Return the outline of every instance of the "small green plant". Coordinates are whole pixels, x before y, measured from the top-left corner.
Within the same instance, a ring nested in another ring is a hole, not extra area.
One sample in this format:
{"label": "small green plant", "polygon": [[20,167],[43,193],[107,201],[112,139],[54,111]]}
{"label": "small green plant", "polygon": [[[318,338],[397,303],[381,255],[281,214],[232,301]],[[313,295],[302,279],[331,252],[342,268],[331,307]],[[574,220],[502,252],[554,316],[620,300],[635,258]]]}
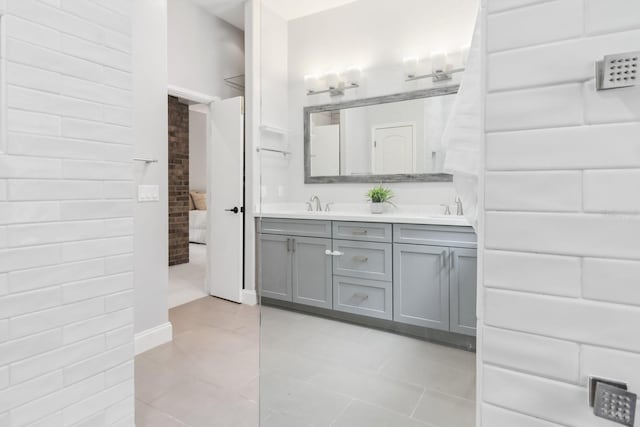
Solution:
{"label": "small green plant", "polygon": [[369,190],[367,194],[367,198],[370,202],[375,203],[388,203],[392,205],[391,199],[394,197],[393,193],[391,189],[385,188],[381,185],[373,188]]}

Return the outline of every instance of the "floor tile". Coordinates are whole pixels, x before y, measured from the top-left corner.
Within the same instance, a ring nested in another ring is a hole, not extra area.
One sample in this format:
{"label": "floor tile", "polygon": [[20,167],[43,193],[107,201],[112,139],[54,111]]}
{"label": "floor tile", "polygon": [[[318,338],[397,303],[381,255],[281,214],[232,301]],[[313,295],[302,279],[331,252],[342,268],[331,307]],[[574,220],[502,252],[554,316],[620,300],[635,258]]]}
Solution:
{"label": "floor tile", "polygon": [[311,378],[310,383],[324,389],[345,395],[355,399],[367,402],[405,415],[410,416],[421,397],[424,389],[420,387],[377,375],[364,371],[360,371],[352,368],[331,366],[322,369],[318,374]]}
{"label": "floor tile", "polygon": [[144,357],[137,357],[135,361],[135,386],[136,398],[142,402],[149,403],[171,390],[177,385],[185,381],[185,377],[180,375],[173,370]]}
{"label": "floor tile", "polygon": [[136,403],[136,412],[135,417],[136,427],[187,427],[187,426],[169,415],[164,413],[159,410],[152,407],[141,401],[137,400]]}
{"label": "floor tile", "polygon": [[249,401],[238,394],[230,393],[226,389],[195,380],[190,380],[177,386],[172,390],[151,403],[154,408],[161,409],[191,427],[255,427],[258,423],[258,407],[257,403]]}
{"label": "floor tile", "polygon": [[287,420],[287,424],[297,420],[312,421],[314,426],[329,426],[347,406],[352,399],[340,394],[324,390],[313,385],[280,375],[265,375],[260,377],[260,401],[261,409],[270,411],[274,414],[273,418],[281,420]]}
{"label": "floor tile", "polygon": [[475,404],[473,401],[454,397],[431,391],[426,391],[415,411],[413,417],[421,421],[429,423],[439,427],[475,427]]}
{"label": "floor tile", "polygon": [[332,427],[436,427],[382,408],[359,401],[353,401],[332,425]]}

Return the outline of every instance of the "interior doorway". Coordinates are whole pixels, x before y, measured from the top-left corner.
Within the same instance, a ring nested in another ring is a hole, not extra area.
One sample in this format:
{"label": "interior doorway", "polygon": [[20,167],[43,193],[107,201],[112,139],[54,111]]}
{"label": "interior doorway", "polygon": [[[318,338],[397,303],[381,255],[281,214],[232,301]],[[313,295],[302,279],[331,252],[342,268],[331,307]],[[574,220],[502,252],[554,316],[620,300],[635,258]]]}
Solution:
{"label": "interior doorway", "polygon": [[208,124],[208,106],[204,104],[189,104],[186,100],[169,95],[168,128],[168,162],[169,260],[168,307],[172,308],[206,296],[206,269],[207,251],[206,247],[207,221],[207,170],[206,159]]}

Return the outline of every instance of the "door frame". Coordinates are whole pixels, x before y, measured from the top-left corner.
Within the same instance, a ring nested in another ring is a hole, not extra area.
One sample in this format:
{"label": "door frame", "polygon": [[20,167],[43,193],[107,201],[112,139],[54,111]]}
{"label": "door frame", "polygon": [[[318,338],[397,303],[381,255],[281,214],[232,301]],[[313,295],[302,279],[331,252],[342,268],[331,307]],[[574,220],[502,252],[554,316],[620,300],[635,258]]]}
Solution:
{"label": "door frame", "polygon": [[371,154],[371,170],[373,174],[376,174],[375,167],[376,154],[375,149],[376,135],[376,131],[382,129],[390,128],[411,126],[413,135],[412,142],[412,171],[406,173],[415,173],[417,166],[416,152],[417,150],[416,142],[417,132],[417,123],[414,121],[409,121],[405,122],[399,122],[378,124],[371,127],[371,148],[372,146]]}
{"label": "door frame", "polygon": [[[203,105],[207,106],[200,111],[207,115],[207,135],[206,142],[207,164],[207,183],[210,179],[209,150],[213,143],[211,128],[211,108],[212,104],[223,99],[215,95],[214,96],[173,85],[168,85],[167,89],[168,95],[176,97],[182,102],[189,105]],[[203,290],[207,295],[211,295],[211,289],[209,289],[209,255],[210,245],[206,244],[207,262],[206,276],[203,285]],[[243,295],[244,283],[240,283],[239,295]],[[243,236],[242,242],[243,248],[243,255],[246,247],[246,242]],[[208,221],[206,234],[209,236],[211,232]],[[246,164],[242,172],[246,177]],[[210,192],[208,187],[207,190],[208,198]]]}

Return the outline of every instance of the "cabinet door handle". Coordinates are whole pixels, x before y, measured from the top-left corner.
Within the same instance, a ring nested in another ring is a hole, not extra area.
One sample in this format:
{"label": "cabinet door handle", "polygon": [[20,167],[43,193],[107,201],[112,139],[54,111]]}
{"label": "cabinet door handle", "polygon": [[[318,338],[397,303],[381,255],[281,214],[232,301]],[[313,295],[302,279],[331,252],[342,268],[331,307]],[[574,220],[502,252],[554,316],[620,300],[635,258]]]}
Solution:
{"label": "cabinet door handle", "polygon": [[356,262],[364,263],[368,261],[368,257],[362,256],[353,256],[352,259],[355,263]]}
{"label": "cabinet door handle", "polygon": [[446,266],[446,251],[443,250],[441,254],[442,266],[444,269]]}
{"label": "cabinet door handle", "polygon": [[366,235],[368,232],[369,231],[365,229],[362,229],[358,230],[352,230],[352,234],[355,235]]}
{"label": "cabinet door handle", "polygon": [[287,252],[291,252],[291,239],[289,238],[287,238]]}
{"label": "cabinet door handle", "polygon": [[292,239],[292,252],[295,253],[296,251],[296,239]]}
{"label": "cabinet door handle", "polygon": [[325,249],[325,254],[331,256],[339,256],[344,255],[344,253],[339,251],[332,251],[328,249],[326,251]]}
{"label": "cabinet door handle", "polygon": [[452,250],[450,254],[450,268],[453,269],[454,269],[455,259],[455,251]]}

